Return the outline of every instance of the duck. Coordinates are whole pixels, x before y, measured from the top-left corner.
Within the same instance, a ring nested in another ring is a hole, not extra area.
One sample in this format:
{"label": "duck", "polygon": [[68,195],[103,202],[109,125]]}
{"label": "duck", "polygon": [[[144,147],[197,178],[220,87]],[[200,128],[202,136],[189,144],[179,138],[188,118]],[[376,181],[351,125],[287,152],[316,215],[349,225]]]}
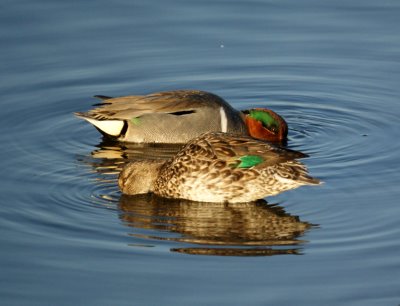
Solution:
{"label": "duck", "polygon": [[237,110],[219,96],[205,91],[193,90],[177,90],[171,91],[159,92],[141,96],[126,96],[113,98],[106,96],[94,96],[101,100],[97,107],[86,112],[75,112],[76,116],[87,121],[93,125],[104,135],[118,141],[124,142],[147,143],[172,143],[183,144],[206,132],[224,132],[250,136],[256,139],[274,142],[281,142],[286,140],[288,132],[287,123],[282,117],[270,109],[262,108],[257,108],[241,111]]}
{"label": "duck", "polygon": [[208,132],[193,139],[185,145],[171,159],[135,160],[125,165],[118,178],[118,185],[123,194],[132,195],[151,193],[165,198],[182,199],[193,201],[204,202],[241,203],[254,201],[305,185],[317,185],[321,183],[318,179],[309,176],[306,166],[297,160],[308,156],[304,153],[288,149],[266,142],[257,140],[250,137],[230,133],[216,132]]}

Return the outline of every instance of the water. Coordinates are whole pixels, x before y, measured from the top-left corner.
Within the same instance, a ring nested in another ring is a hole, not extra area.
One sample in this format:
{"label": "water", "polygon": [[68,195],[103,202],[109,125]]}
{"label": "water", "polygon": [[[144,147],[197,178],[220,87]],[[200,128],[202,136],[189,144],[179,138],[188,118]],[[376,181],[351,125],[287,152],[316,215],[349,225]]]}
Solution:
{"label": "water", "polygon": [[[5,1],[0,10],[1,137],[0,242],[0,300],[3,305],[352,305],[396,305],[400,303],[399,183],[400,91],[400,5],[398,1],[234,1],[62,1]],[[290,128],[288,147],[309,153],[311,157],[304,160],[312,174],[325,182],[323,186],[299,188],[253,204],[233,205],[201,205],[180,201],[168,201],[146,196],[133,199],[121,196],[115,182],[118,170],[128,157],[169,156],[174,147],[122,146],[104,141],[94,128],[72,116],[72,112],[90,109],[95,94],[117,96],[183,88],[201,89],[219,94],[240,110],[252,106],[268,106],[285,116]]]}

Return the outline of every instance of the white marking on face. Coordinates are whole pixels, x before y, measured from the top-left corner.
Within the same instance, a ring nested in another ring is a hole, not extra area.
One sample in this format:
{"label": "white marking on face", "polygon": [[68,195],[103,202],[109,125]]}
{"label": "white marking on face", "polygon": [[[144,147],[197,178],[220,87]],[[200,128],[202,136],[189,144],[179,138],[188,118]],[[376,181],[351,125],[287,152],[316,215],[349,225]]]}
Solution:
{"label": "white marking on face", "polygon": [[220,110],[221,126],[221,131],[226,133],[227,131],[227,125],[228,125],[226,113],[223,107],[221,107]]}

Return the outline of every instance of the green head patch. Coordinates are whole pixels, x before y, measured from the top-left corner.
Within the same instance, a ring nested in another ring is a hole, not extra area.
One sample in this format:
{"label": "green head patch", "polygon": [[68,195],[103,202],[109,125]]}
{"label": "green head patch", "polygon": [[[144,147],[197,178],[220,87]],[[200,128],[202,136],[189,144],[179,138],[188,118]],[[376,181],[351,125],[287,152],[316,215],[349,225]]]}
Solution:
{"label": "green head patch", "polygon": [[254,109],[249,111],[249,116],[254,119],[260,122],[261,122],[264,127],[269,128],[273,127],[277,128],[280,126],[279,125],[278,121],[273,118],[269,113],[262,110],[261,110]]}

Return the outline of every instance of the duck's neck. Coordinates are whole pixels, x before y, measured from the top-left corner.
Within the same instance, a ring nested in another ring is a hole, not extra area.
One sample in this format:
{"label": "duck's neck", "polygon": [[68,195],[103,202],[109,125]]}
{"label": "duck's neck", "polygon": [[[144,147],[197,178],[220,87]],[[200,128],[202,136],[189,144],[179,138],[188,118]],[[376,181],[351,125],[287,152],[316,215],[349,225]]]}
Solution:
{"label": "duck's neck", "polygon": [[160,170],[165,163],[167,161],[164,159],[160,159],[158,160],[151,160],[148,164],[148,174],[146,180],[148,180],[149,190],[149,192],[153,192],[154,190],[154,185],[159,175],[160,171]]}

